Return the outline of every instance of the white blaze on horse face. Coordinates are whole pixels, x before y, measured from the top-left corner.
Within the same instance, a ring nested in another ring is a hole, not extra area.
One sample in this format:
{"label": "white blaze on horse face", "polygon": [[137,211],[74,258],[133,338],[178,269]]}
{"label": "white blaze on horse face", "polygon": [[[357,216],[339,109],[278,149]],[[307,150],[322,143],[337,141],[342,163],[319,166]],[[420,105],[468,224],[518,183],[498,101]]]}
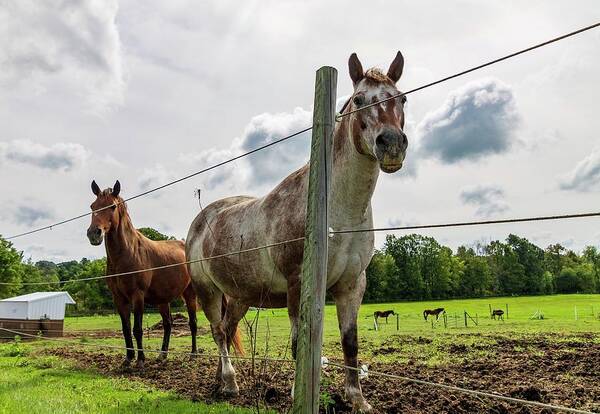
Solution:
{"label": "white blaze on horse face", "polygon": [[[361,138],[361,147],[363,151],[376,158],[376,139],[385,129],[389,129],[403,132],[404,120],[404,115],[403,104],[401,98],[391,99],[378,105],[374,105],[353,114],[354,119],[358,119],[362,129],[358,133]],[[352,110],[359,109],[364,106],[387,99],[400,93],[396,87],[387,83],[381,82],[374,86],[372,81],[368,79],[364,79],[356,85],[354,97],[359,96],[362,101],[361,105],[352,102]]]}

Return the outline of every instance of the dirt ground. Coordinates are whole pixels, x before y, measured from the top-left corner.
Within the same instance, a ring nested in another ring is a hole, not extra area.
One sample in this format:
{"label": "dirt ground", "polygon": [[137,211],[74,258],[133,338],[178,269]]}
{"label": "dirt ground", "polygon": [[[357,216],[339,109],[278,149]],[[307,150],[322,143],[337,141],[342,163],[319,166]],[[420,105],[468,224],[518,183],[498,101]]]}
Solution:
{"label": "dirt ground", "polygon": [[[535,335],[514,339],[503,337],[494,338],[495,344],[474,341],[474,346],[456,345],[442,350],[453,356],[450,360],[463,362],[432,367],[411,359],[406,363],[372,363],[368,369],[477,390],[499,393],[508,396],[600,412],[600,345],[592,334],[581,334],[563,339],[557,336]],[[158,362],[155,357],[149,357],[142,372],[121,369],[122,356],[87,351],[78,352],[72,348],[60,348],[45,352],[77,361],[83,367],[93,367],[106,375],[132,377],[162,389],[173,391],[187,398],[209,402],[220,400],[215,388],[216,363],[202,358],[171,357],[165,362]],[[378,413],[544,413],[549,411],[409,383],[371,375],[361,381],[365,396]],[[293,367],[286,364],[256,362],[253,376],[252,361],[240,360],[234,362],[241,391],[240,396],[229,400],[232,404],[249,407],[255,406],[257,401],[280,412],[286,412],[291,405],[290,390],[293,379]],[[328,366],[323,373],[324,389],[323,395],[329,402],[329,413],[344,413],[352,410],[343,400],[343,371]],[[395,344],[431,340],[398,335],[394,336],[373,353],[385,354],[393,360],[395,355],[402,356]]]}

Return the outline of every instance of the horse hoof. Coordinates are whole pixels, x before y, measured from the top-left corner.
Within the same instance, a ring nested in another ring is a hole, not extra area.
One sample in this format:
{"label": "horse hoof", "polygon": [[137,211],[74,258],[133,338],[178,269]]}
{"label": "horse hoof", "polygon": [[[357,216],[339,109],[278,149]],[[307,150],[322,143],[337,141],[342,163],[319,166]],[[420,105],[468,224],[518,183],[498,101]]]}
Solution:
{"label": "horse hoof", "polygon": [[220,392],[222,396],[226,398],[230,398],[237,397],[239,394],[239,387],[235,384],[231,386],[223,386]]}
{"label": "horse hoof", "polygon": [[363,399],[362,401],[355,402],[353,405],[353,413],[371,413],[373,409],[371,405]]}
{"label": "horse hoof", "polygon": [[125,370],[126,371],[131,369],[131,362],[133,361],[127,358],[121,363],[121,369]]}
{"label": "horse hoof", "polygon": [[145,369],[144,368],[144,364],[145,366],[144,360],[137,360],[136,365],[136,369],[141,370]]}
{"label": "horse hoof", "polygon": [[161,352],[158,356],[158,358],[157,358],[159,362],[164,361],[166,361],[167,357],[167,352]]}

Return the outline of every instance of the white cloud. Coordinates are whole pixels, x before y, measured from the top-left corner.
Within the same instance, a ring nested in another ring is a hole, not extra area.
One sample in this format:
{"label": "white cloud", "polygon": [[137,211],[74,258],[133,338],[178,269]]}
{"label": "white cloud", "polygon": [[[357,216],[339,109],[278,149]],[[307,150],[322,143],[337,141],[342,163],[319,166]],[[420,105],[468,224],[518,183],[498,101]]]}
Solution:
{"label": "white cloud", "polygon": [[509,150],[516,140],[514,132],[519,123],[519,116],[516,110],[514,96],[511,88],[497,79],[488,78],[468,83],[462,87],[451,92],[442,106],[426,115],[417,127],[417,135],[419,139],[419,157],[426,158],[436,158],[447,164],[451,164],[466,160],[477,160],[489,155],[503,153]]}
{"label": "white cloud", "polygon": [[[153,168],[145,168],[142,172],[138,180],[139,187],[142,191],[146,191],[153,188],[167,183],[175,178],[175,174],[167,170],[164,166],[160,164],[156,164]],[[161,192],[156,192],[154,196],[159,196]]]}
{"label": "white cloud", "polygon": [[600,148],[596,148],[587,156],[583,159],[568,173],[561,177],[559,185],[562,190],[570,190],[582,192],[586,192],[600,189]]}
{"label": "white cloud", "polygon": [[[208,173],[204,183],[207,188],[214,188],[219,185],[225,185],[231,187],[257,187],[276,183],[300,166],[308,161],[310,145],[310,131],[273,146],[264,151],[260,151],[220,168],[214,172]],[[200,169],[236,156],[272,142],[308,127],[312,120],[312,112],[299,107],[290,112],[285,112],[273,114],[265,113],[253,117],[245,128],[242,136],[233,140],[229,148],[222,150],[211,149],[198,153],[180,155],[180,161],[187,163],[194,163]]]}
{"label": "white cloud", "polygon": [[124,83],[120,39],[115,20],[118,9],[117,0],[101,0],[71,1],[51,0],[47,1],[22,0],[15,2],[0,2],[0,84],[5,89],[14,90],[16,95],[25,94],[37,95],[46,92],[59,95],[68,92],[84,99],[90,111],[101,112],[111,105],[122,103]]}
{"label": "white cloud", "polygon": [[481,185],[463,189],[460,194],[461,201],[466,204],[473,205],[477,207],[475,214],[482,217],[490,217],[496,214],[502,213],[510,209],[504,200],[504,192],[500,187],[491,185]]}
{"label": "white cloud", "polygon": [[9,142],[0,143],[0,161],[4,161],[35,166],[40,168],[58,171],[69,171],[77,168],[84,164],[89,157],[89,153],[82,145],[74,143],[64,143],[60,142],[50,146],[46,146],[27,140],[14,140]]}

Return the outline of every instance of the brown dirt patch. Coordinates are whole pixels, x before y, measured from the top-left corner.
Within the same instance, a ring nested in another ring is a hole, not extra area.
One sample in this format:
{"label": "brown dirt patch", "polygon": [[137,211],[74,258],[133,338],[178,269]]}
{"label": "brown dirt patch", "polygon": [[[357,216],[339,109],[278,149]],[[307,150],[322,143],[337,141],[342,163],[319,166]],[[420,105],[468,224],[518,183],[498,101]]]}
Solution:
{"label": "brown dirt patch", "polygon": [[[594,411],[600,411],[600,347],[593,334],[582,334],[564,339],[558,335],[538,335],[515,339],[497,336],[495,345],[476,345],[477,350],[487,347],[488,353],[483,356],[476,354],[470,355],[471,346],[455,345],[443,351],[464,357],[461,363],[452,363],[443,367],[432,367],[413,361],[406,363],[370,364],[370,371],[377,371],[514,397]],[[187,398],[209,402],[221,400],[215,389],[216,361],[171,356],[164,364],[149,356],[144,372],[124,371],[120,366],[123,356],[90,351],[82,352],[69,347],[45,351],[51,354],[75,360],[83,367],[93,367],[105,375],[131,377],[160,388],[173,391]],[[474,413],[548,413],[544,409],[534,408],[502,402],[376,376],[371,374],[361,382],[365,396],[373,405],[377,413],[447,413],[451,414]],[[253,407],[258,399],[265,405],[284,413],[291,405],[290,390],[293,378],[293,368],[286,364],[257,362],[253,373],[250,361],[235,361],[241,395],[229,401],[235,405]],[[333,367],[324,369],[324,389],[337,413],[349,412],[350,408],[343,399],[343,372]],[[389,357],[395,352],[401,352],[388,342],[381,353]],[[393,342],[415,341],[405,336],[395,336]]]}

